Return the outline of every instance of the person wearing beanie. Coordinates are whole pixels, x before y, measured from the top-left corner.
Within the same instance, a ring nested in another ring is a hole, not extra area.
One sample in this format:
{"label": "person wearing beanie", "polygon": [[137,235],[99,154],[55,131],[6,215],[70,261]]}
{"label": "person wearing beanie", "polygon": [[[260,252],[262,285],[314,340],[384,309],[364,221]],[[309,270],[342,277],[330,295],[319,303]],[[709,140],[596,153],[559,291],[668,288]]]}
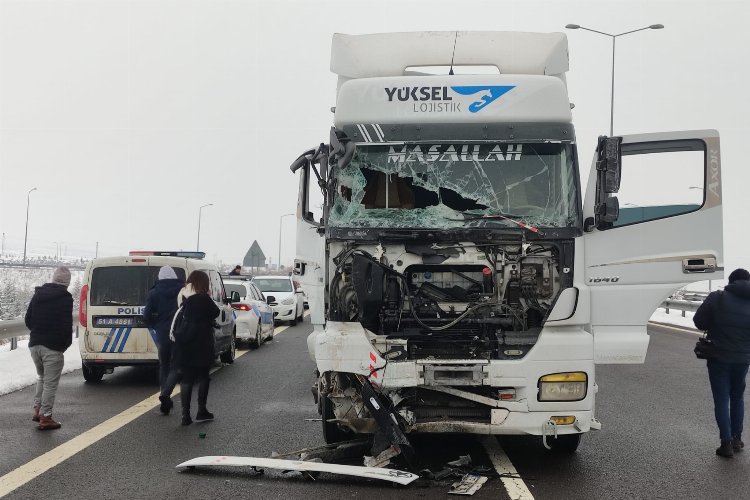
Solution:
{"label": "person wearing beanie", "polygon": [[744,394],[748,369],[750,365],[750,272],[740,268],[733,271],[728,278],[729,284],[722,290],[710,293],[695,313],[693,320],[696,327],[707,332],[707,337],[715,345],[715,353],[707,362],[708,375],[713,396],[715,417],[719,430],[721,445],[716,451],[717,455],[728,458],[743,450],[744,444],[741,438],[744,416]]}
{"label": "person wearing beanie", "polygon": [[233,269],[229,274],[231,276],[237,276],[241,275],[242,268],[240,265],[236,265]]}
{"label": "person wearing beanie", "polygon": [[[172,267],[164,266],[159,269],[158,278],[148,294],[143,314],[146,325],[154,334],[153,336],[158,349],[159,365],[159,376],[160,390],[164,391],[169,379],[171,387],[168,391],[170,395],[176,383],[176,373],[170,377],[173,344],[169,337],[171,324],[177,309],[177,295],[182,287],[182,282]],[[161,409],[163,414],[168,414],[171,409],[171,399],[167,398],[162,404]]]}
{"label": "person wearing beanie", "polygon": [[30,331],[29,350],[37,372],[38,377],[34,399],[32,420],[39,423],[37,427],[41,430],[59,429],[62,425],[52,419],[52,411],[60,378],[64,363],[64,353],[71,344],[73,327],[72,320],[73,298],[67,289],[71,280],[71,273],[67,267],[58,267],[53,274],[52,281],[36,288],[25,315],[25,324]]}

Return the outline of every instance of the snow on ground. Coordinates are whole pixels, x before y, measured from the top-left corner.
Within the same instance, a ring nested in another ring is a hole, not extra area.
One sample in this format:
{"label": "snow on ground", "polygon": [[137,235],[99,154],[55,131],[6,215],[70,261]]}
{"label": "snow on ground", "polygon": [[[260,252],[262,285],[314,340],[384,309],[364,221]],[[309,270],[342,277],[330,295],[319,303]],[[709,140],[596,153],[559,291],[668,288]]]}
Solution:
{"label": "snow on ground", "polygon": [[[28,351],[28,340],[19,340],[18,349],[10,351],[7,344],[0,347],[0,395],[18,390],[35,383],[37,378],[35,368]],[[682,327],[695,328],[692,320],[693,312],[685,312],[686,317],[682,318],[681,311],[672,309],[668,315],[661,307],[651,316],[651,321],[676,325]],[[73,344],[65,351],[65,362],[63,373],[67,373],[81,368],[81,359],[78,344],[78,339],[73,339]]]}
{"label": "snow on ground", "polygon": [[[18,343],[18,349],[12,351],[8,350],[0,352],[0,395],[15,391],[36,383],[37,377],[35,366],[31,358],[28,348],[28,340],[20,340]],[[63,369],[63,373],[67,373],[81,368],[81,359],[78,344],[78,339],[73,339],[73,344],[64,352],[65,362]]]}
{"label": "snow on ground", "polygon": [[652,316],[651,315],[650,321],[661,323],[665,323],[692,329],[696,329],[692,319],[694,314],[693,312],[688,311],[684,311],[685,317],[682,317],[682,311],[672,308],[669,314],[662,308],[658,308]]}

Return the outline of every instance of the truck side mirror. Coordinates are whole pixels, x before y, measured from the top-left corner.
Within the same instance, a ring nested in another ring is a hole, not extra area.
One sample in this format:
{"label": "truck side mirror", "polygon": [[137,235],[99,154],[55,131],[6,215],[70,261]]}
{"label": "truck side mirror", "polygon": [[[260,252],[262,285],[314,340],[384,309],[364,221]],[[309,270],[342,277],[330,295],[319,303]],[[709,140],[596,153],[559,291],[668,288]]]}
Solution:
{"label": "truck side mirror", "polygon": [[621,175],[621,159],[622,155],[621,151],[622,137],[600,137],[598,150],[600,166],[597,168],[603,173],[604,181],[604,191],[609,194],[618,192],[620,187]]}
{"label": "truck side mirror", "polygon": [[611,196],[606,199],[602,205],[600,205],[600,209],[599,218],[601,222],[608,223],[613,223],[618,219],[619,215],[619,201],[617,197]]}
{"label": "truck side mirror", "polygon": [[597,145],[597,178],[595,220],[593,224],[588,219],[584,224],[584,230],[589,231],[595,227],[599,229],[607,229],[619,218],[619,202],[616,196],[611,195],[619,191],[621,178],[622,137],[614,137],[600,136]]}

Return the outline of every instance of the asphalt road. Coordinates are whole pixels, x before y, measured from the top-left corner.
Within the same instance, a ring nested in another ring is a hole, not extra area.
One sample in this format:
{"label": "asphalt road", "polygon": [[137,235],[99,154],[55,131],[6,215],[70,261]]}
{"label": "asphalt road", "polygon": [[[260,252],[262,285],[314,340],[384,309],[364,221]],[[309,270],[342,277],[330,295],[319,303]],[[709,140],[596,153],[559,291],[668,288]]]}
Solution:
{"label": "asphalt road", "polygon": [[[66,498],[287,498],[422,498],[447,497],[448,484],[425,482],[400,489],[383,482],[323,474],[314,483],[295,473],[267,470],[262,476],[249,469],[197,469],[191,472],[178,472],[174,465],[201,455],[233,455],[267,457],[272,451],[283,452],[323,444],[319,421],[305,421],[318,416],[309,391],[314,378],[304,342],[311,328],[309,321],[281,332],[273,340],[213,374],[208,406],[216,415],[216,421],[180,427],[178,412],[163,418],[154,408],[11,492],[7,499]],[[537,439],[502,437],[498,441],[535,499],[661,498],[745,498],[750,490],[750,450],[728,461],[713,454],[718,443],[704,363],[693,358],[694,335],[652,326],[651,345],[646,365],[598,367],[597,416],[603,425],[602,430],[585,436],[576,455],[550,455]],[[64,427],[54,432],[38,432],[30,420],[32,387],[0,398],[0,488],[10,472],[155,394],[157,388],[155,370],[119,369],[100,384],[84,384],[79,371],[63,377],[54,413]],[[413,441],[426,466],[434,468],[468,453],[479,467],[492,465],[483,446],[472,436],[422,437]],[[500,478],[491,478],[473,498],[510,498]]]}

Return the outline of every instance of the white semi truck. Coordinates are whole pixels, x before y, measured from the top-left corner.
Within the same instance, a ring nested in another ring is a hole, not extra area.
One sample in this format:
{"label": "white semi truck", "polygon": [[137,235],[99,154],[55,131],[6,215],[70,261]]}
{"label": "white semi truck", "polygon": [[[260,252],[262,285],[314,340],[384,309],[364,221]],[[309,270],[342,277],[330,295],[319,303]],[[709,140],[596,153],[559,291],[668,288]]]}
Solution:
{"label": "white semi truck", "polygon": [[[409,451],[409,432],[540,435],[548,448],[574,452],[583,433],[601,427],[595,414],[596,364],[644,363],[649,341],[647,322],[664,298],[687,283],[723,277],[721,176],[718,133],[712,129],[600,138],[588,173],[580,169],[565,74],[568,70],[567,39],[563,33],[463,32],[422,32],[333,36],[331,70],[339,76],[330,141],[302,154],[290,167],[300,174],[296,271],[308,294],[314,331],[307,341],[319,377],[312,391],[322,414],[324,436],[328,443],[352,438],[354,434],[375,433],[377,452],[390,446]],[[606,122],[609,107],[601,107],[602,122]]]}

